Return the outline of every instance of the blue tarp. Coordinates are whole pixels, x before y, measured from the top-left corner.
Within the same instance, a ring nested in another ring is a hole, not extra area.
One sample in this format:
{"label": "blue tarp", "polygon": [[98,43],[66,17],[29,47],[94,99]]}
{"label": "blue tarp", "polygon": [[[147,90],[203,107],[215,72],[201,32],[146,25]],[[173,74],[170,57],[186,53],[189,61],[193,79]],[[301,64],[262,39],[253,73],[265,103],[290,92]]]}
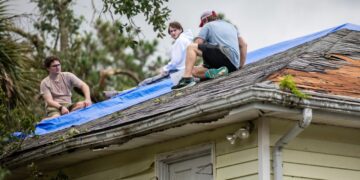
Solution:
{"label": "blue tarp", "polygon": [[[35,134],[42,135],[69,127],[82,124],[105,116],[150,99],[154,98],[171,91],[172,81],[168,78],[163,81],[152,84],[135,88],[124,92],[110,99],[93,105],[84,109],[79,110],[63,116],[43,121],[37,124]],[[254,62],[277,53],[285,51],[293,47],[324,36],[332,32],[345,28],[347,29],[360,31],[360,26],[351,24],[345,24],[340,26],[339,26],[322,31],[309,35],[280,43],[250,52],[247,57],[247,64]]]}
{"label": "blue tarp", "polygon": [[35,134],[40,135],[46,134],[52,132],[76,125],[84,124],[85,123],[107,115],[126,108],[145,101],[154,98],[171,91],[172,83],[171,79],[168,78],[160,82],[155,83],[150,85],[139,87],[123,92],[108,100],[94,104],[91,106],[68,114],[55,118],[47,120],[42,121],[36,125]]}
{"label": "blue tarp", "polygon": [[246,64],[252,63],[275,54],[278,53],[282,52],[294,47],[324,36],[328,34],[336,31],[342,29],[347,29],[351,30],[360,31],[360,26],[358,25],[348,23],[335,27],[331,28],[321,31],[308,35],[290,40],[282,42],[262,48],[259,49],[251,52],[247,54],[247,57]]}

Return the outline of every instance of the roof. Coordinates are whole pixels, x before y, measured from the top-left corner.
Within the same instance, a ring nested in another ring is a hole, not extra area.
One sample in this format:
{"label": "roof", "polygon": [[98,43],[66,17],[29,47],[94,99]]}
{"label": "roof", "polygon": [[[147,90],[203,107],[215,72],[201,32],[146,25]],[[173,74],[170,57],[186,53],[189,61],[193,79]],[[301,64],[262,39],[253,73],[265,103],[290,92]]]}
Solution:
{"label": "roof", "polygon": [[[80,125],[122,110],[134,105],[167,93],[171,91],[172,82],[169,79],[144,86],[139,86],[123,92],[120,94],[108,100],[96,103],[91,106],[65,115],[36,123],[35,135],[41,135],[53,132],[70,127]],[[324,36],[341,29],[360,30],[360,26],[349,24],[345,24],[331,28],[295,39],[283,42],[248,53],[247,63],[250,63],[286,50],[296,46]],[[155,77],[150,79],[157,79]]]}
{"label": "roof", "polygon": [[[122,145],[134,138],[195,122],[213,122],[225,117],[234,108],[247,105],[254,102],[261,104],[274,104],[285,107],[311,107],[316,109],[337,112],[356,117],[354,121],[359,127],[360,107],[360,32],[346,29],[342,29],[325,36],[300,45],[283,52],[273,55],[256,62],[247,65],[242,69],[227,76],[203,82],[182,91],[170,92],[155,99],[149,100],[126,109],[84,124],[74,127],[77,130],[69,131],[70,128],[47,134],[34,138],[28,138],[22,144],[21,149],[6,155],[1,161],[10,166],[17,166],[32,161],[68,152],[72,152],[78,149],[103,147],[110,144]],[[286,74],[292,74],[298,87],[312,96],[305,100],[298,99],[290,93],[280,90],[277,85],[281,77]]]}

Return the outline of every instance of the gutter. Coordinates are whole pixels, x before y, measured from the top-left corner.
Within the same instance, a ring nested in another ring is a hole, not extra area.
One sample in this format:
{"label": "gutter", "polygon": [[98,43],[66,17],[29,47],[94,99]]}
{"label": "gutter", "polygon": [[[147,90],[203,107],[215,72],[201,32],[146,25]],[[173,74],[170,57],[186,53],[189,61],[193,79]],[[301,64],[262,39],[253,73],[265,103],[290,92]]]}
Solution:
{"label": "gutter", "polygon": [[119,124],[109,129],[105,129],[94,130],[90,133],[75,135],[77,136],[60,143],[51,144],[51,142],[40,145],[38,144],[23,149],[14,156],[10,155],[9,157],[1,158],[0,161],[10,167],[15,167],[27,162],[43,159],[66,152],[68,150],[91,148],[99,145],[104,147],[113,144],[121,145],[134,137],[141,136],[162,130],[193,122],[198,117],[205,114],[217,113],[222,110],[229,110],[255,102],[259,102],[263,104],[268,103],[282,106],[302,108],[306,107],[319,110],[331,111],[336,113],[347,114],[353,116],[360,116],[360,99],[344,99],[344,97],[330,96],[323,96],[322,94],[310,93],[311,98],[301,101],[296,97],[289,93],[281,91],[275,86],[264,83],[258,83],[258,84],[237,89],[232,93],[212,101],[201,103],[197,103],[191,106],[180,108],[158,116],[148,118],[144,117],[140,119],[129,120],[123,124]]}
{"label": "gutter", "polygon": [[277,180],[282,180],[283,178],[282,156],[282,148],[292,140],[306,128],[309,126],[312,120],[312,109],[308,108],[304,108],[306,109],[303,109],[303,119],[301,120],[290,130],[276,142],[273,153],[273,163],[274,179]]}

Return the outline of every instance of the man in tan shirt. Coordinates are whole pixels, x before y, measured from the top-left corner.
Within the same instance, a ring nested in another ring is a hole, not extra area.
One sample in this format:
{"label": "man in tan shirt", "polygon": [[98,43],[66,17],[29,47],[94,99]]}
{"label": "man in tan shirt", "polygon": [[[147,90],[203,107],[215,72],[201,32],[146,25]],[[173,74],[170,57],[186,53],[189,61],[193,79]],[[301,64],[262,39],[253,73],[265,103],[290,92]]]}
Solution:
{"label": "man in tan shirt", "polygon": [[[47,116],[46,119],[57,117],[62,115],[67,114],[72,111],[80,109],[91,105],[90,91],[88,85],[73,74],[69,72],[61,72],[61,64],[60,59],[54,56],[50,56],[45,59],[44,65],[49,73],[47,77],[43,79],[40,85],[40,92],[46,103],[46,111]],[[81,89],[86,99],[83,101],[72,104],[71,97],[72,96],[71,91],[72,87],[77,87]]]}

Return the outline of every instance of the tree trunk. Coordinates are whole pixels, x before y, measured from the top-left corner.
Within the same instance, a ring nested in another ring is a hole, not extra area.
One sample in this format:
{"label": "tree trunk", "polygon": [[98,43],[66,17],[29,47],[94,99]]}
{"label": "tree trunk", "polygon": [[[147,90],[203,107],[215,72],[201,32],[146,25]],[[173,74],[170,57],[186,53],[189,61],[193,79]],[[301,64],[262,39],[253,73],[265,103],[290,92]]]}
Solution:
{"label": "tree trunk", "polygon": [[54,1],[55,10],[57,11],[58,17],[57,15],[59,25],[60,41],[60,51],[65,51],[68,49],[69,43],[69,30],[68,32],[67,26],[66,11],[71,0],[54,0],[53,3]]}

